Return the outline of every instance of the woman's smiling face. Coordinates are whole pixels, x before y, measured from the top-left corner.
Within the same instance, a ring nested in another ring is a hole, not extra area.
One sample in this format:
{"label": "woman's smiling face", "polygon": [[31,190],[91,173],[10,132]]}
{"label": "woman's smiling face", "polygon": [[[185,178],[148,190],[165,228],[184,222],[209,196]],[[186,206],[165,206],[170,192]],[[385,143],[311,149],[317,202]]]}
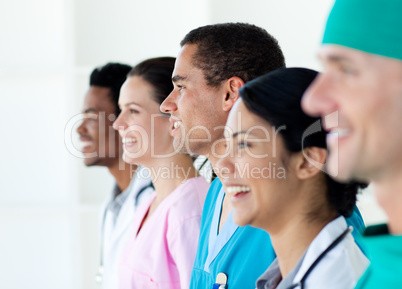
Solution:
{"label": "woman's smiling face", "polygon": [[172,125],[169,121],[168,117],[160,113],[159,104],[153,98],[153,87],[140,76],[132,76],[127,78],[121,89],[119,101],[121,112],[114,124],[114,128],[118,130],[123,140],[123,149],[124,151],[123,158],[126,162],[131,163],[137,162],[146,166],[155,159],[174,153],[172,143],[173,139],[169,134]]}
{"label": "woman's smiling face", "polygon": [[216,168],[222,179],[226,194],[231,198],[231,202],[234,208],[233,219],[239,226],[251,225],[255,227],[273,229],[287,219],[288,215],[297,194],[297,184],[296,177],[291,171],[293,155],[285,149],[283,141],[276,128],[258,116],[249,111],[241,99],[235,105],[231,111],[226,125],[225,136],[227,148],[226,156],[218,162]]}

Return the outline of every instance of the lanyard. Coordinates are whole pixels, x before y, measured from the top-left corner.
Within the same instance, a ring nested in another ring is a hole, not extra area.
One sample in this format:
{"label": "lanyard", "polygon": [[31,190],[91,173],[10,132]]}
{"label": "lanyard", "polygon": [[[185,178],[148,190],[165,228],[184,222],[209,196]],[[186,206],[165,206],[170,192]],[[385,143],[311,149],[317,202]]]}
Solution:
{"label": "lanyard", "polygon": [[[107,212],[107,208],[106,208],[103,215],[101,229],[100,251],[100,261],[98,271],[96,275],[95,276],[95,280],[98,284],[102,282],[103,272],[103,257],[104,237],[104,231],[105,223]],[[139,190],[135,198],[135,206],[137,206],[139,197],[146,189],[150,188],[154,188],[153,184],[151,181],[150,183]]]}
{"label": "lanyard", "polygon": [[323,251],[306,272],[300,281],[291,285],[286,289],[292,289],[298,287],[301,289],[305,288],[304,287],[304,283],[308,276],[311,272],[322,259],[323,257],[343,240],[353,229],[353,227],[348,227],[345,231],[340,234],[327,248],[327,249]]}

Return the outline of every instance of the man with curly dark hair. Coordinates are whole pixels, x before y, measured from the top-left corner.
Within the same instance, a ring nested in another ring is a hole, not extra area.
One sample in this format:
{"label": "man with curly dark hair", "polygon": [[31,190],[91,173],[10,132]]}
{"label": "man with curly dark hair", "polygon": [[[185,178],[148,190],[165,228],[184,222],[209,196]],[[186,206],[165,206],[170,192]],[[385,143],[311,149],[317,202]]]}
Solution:
{"label": "man with curly dark hair", "polygon": [[218,126],[224,126],[232,104],[237,100],[238,89],[246,82],[268,72],[286,66],[283,54],[276,39],[270,35],[263,29],[253,25],[241,23],[226,23],[201,27],[190,31],[181,42],[182,48],[177,59],[172,79],[175,86],[173,91],[161,106],[161,111],[172,114],[172,120],[175,120],[174,141],[177,150],[207,156],[213,164],[215,156],[210,154],[213,143],[222,136],[223,128]]}

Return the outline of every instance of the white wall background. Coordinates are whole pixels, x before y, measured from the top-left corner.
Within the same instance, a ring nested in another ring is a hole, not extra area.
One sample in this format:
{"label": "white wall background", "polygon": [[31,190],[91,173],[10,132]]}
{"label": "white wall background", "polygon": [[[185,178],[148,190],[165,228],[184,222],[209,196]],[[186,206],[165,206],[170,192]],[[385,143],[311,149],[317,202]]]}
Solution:
{"label": "white wall background", "polygon": [[[221,22],[248,22],[264,27],[277,38],[284,51],[288,66],[302,66],[319,69],[319,65],[315,58],[327,14],[332,4],[332,0],[242,0],[148,0],[15,0],[0,2],[0,243],[0,289],[85,289],[98,288],[92,278],[97,270],[98,252],[98,215],[99,205],[112,186],[112,180],[105,169],[99,168],[86,169],[80,160],[67,151],[64,141],[65,127],[71,118],[80,112],[90,70],[109,61],[125,62],[133,65],[146,58],[160,56],[176,56],[180,41],[188,31],[202,25]],[[384,220],[384,215],[377,209],[370,192],[364,195],[360,204],[367,224]]]}

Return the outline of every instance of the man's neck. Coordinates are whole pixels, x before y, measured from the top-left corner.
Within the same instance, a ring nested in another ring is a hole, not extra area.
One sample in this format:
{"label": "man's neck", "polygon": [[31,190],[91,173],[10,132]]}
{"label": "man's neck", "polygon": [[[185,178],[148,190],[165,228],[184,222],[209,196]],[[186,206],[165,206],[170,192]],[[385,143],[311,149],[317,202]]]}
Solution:
{"label": "man's neck", "polygon": [[135,175],[134,174],[137,168],[137,165],[130,164],[124,163],[124,167],[120,168],[118,162],[117,164],[110,167],[108,167],[109,172],[111,173],[121,191],[122,192],[127,189],[131,181],[131,177]]}
{"label": "man's neck", "polygon": [[388,225],[391,233],[394,234],[402,235],[402,176],[399,177],[395,176],[391,179],[390,177],[386,180],[377,181],[373,181],[373,186],[376,198],[381,207],[384,209],[389,219]]}

